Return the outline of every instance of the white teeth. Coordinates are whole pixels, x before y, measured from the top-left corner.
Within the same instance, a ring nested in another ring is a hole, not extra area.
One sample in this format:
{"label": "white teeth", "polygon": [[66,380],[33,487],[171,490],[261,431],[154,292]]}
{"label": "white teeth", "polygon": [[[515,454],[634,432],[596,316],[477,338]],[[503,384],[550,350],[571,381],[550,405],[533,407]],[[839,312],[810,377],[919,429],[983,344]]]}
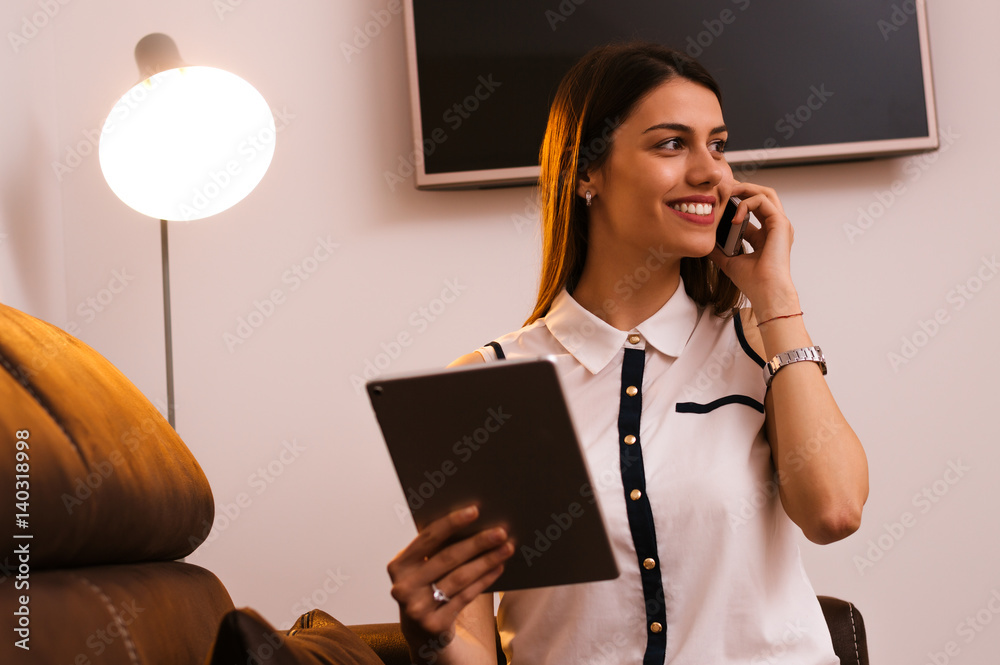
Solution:
{"label": "white teeth", "polygon": [[679,204],[671,205],[672,208],[681,212],[693,214],[701,216],[710,215],[713,207],[711,204],[695,203],[690,204],[686,203]]}

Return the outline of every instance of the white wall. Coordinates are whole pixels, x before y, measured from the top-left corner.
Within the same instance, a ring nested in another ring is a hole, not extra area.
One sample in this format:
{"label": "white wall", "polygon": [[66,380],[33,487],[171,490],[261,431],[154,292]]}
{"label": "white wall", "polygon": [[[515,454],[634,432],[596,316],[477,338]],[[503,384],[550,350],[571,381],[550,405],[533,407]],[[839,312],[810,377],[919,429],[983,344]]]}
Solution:
{"label": "white wall", "polygon": [[[403,501],[367,401],[350,383],[401,331],[415,340],[390,363],[389,372],[439,365],[520,324],[533,301],[538,257],[537,226],[518,227],[513,218],[527,209],[528,188],[467,192],[418,192],[408,183],[391,191],[384,177],[411,150],[402,16],[394,17],[349,63],[340,48],[388,2],[154,0],[7,0],[0,9],[2,109],[0,167],[0,300],[68,328],[109,358],[162,408],[165,398],[158,224],[124,207],[107,188],[86,135],[100,128],[114,101],[138,78],[131,49],[148,32],[171,34],[187,62],[227,68],[252,82],[273,105],[281,131],[271,169],[250,199],[209,221],[171,224],[171,276],[178,429],[209,475],[218,505],[217,536],[188,559],[217,573],[239,606],[253,606],[281,627],[316,605],[349,623],[395,620],[384,564],[413,536],[412,523],[396,515]],[[1000,646],[1000,628],[988,601],[1000,595],[996,415],[996,344],[1000,281],[975,281],[1000,244],[1000,219],[995,209],[998,83],[1000,7],[984,0],[962,0],[930,6],[930,30],[941,129],[955,137],[945,150],[922,157],[761,171],[757,181],[776,187],[797,230],[793,265],[810,331],[830,359],[829,383],[869,451],[872,490],[861,532],[832,546],[802,545],[816,591],[853,600],[867,618],[873,662],[925,663],[953,642],[945,662],[992,663]],[[276,289],[285,298],[245,342],[229,350],[223,337]],[[897,181],[898,196],[863,234],[849,238],[847,227]],[[316,250],[321,239],[339,247],[299,286],[282,278]],[[456,281],[461,295],[425,328],[410,319]],[[89,312],[86,300],[100,296],[118,270],[131,280],[100,312]],[[901,337],[923,344],[908,363],[892,367],[888,354],[901,351]],[[45,26],[23,43],[11,44],[10,33],[19,34],[34,17]],[[981,288],[968,300],[951,292],[965,283]],[[943,322],[924,338],[920,329],[939,312]],[[961,627],[970,616],[980,630]],[[917,497],[927,487],[934,503]]]}

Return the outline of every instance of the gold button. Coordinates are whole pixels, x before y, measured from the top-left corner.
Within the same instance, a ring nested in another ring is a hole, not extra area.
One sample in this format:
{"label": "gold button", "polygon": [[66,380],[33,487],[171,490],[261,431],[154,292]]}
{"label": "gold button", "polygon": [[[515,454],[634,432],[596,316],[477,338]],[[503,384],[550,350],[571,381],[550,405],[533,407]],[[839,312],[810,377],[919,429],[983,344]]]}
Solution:
{"label": "gold button", "polygon": [[634,396],[638,393],[638,389],[634,386],[628,386],[626,390],[626,394],[629,396]]}
{"label": "gold button", "polygon": [[659,633],[663,630],[663,626],[658,622],[654,622],[650,624],[650,631],[654,633]]}
{"label": "gold button", "polygon": [[652,558],[646,558],[643,562],[643,567],[647,570],[652,570],[656,565],[656,561]]}
{"label": "gold button", "polygon": [[642,494],[641,490],[637,489],[633,489],[630,493],[630,497],[633,501],[637,500],[641,498]]}
{"label": "gold button", "polygon": [[628,342],[631,344],[638,344],[641,340],[641,339],[640,335],[636,334],[632,334],[628,336]]}
{"label": "gold button", "polygon": [[624,437],[624,443],[628,445],[633,445],[636,441],[636,437],[633,435],[628,435]]}

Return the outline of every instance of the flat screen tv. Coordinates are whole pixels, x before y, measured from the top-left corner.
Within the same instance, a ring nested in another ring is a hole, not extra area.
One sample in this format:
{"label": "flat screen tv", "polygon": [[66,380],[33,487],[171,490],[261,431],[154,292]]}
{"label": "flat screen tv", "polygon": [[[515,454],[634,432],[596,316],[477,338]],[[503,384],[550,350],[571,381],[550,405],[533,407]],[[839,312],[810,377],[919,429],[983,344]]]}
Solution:
{"label": "flat screen tv", "polygon": [[724,116],[729,129],[728,160],[746,173],[760,166],[892,156],[936,149],[938,144],[924,0],[849,0],[845,2],[799,2],[776,0],[404,0],[415,151],[408,160],[418,188],[459,188],[533,184],[538,178],[538,155],[550,105],[560,79],[576,60],[595,45],[639,38],[678,48],[697,58],[721,84]]}

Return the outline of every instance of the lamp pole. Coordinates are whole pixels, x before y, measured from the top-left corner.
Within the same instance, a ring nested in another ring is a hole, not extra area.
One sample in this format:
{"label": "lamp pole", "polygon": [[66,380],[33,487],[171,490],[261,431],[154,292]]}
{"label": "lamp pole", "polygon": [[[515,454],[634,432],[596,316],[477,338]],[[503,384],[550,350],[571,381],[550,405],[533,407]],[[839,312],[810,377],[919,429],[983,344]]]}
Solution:
{"label": "lamp pole", "polygon": [[166,219],[160,219],[160,226],[164,317],[165,333],[166,377],[167,401],[167,419],[172,428],[176,430],[175,415],[173,365],[172,350],[172,333],[171,312],[169,266],[168,223]]}

